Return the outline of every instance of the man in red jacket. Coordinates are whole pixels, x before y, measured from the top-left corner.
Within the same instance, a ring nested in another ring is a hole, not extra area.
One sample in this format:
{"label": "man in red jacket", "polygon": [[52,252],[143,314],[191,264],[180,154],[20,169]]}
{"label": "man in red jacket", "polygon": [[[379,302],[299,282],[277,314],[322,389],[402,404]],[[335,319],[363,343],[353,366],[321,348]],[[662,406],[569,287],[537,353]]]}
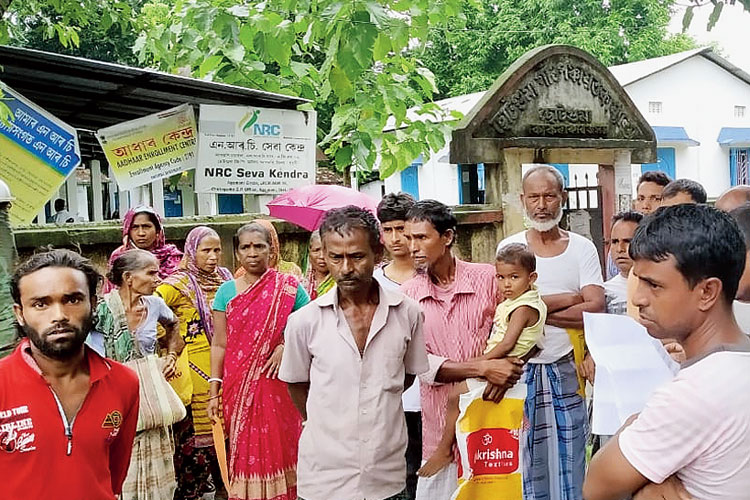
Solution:
{"label": "man in red jacket", "polygon": [[92,326],[99,275],[88,260],[69,250],[54,250],[35,255],[18,267],[11,281],[11,289],[14,311],[22,341],[11,355],[0,361],[0,468],[3,472],[0,484],[0,498],[113,500],[119,494],[128,469],[138,414],[139,391],[137,375],[129,368],[100,356],[84,344]]}

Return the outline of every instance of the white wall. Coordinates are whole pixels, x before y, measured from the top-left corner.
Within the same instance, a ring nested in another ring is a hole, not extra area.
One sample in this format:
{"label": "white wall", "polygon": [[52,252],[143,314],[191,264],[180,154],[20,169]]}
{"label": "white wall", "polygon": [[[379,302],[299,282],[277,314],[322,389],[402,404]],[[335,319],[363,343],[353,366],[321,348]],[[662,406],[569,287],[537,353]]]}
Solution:
{"label": "white wall", "polygon": [[[449,154],[449,144],[446,140],[446,146],[436,153],[432,153],[429,160],[424,164],[418,167],[419,199],[434,199],[450,206],[459,204],[458,180],[458,169],[456,165],[446,162]],[[402,190],[400,171],[384,180],[386,193],[395,193]]]}
{"label": "white wall", "polygon": [[368,195],[376,200],[380,200],[382,197],[382,192],[381,188],[384,184],[384,182],[379,180],[374,181],[359,185],[358,188],[359,191]]}
{"label": "white wall", "polygon": [[[728,148],[719,146],[717,140],[721,127],[750,127],[750,85],[732,75],[714,63],[698,55],[624,88],[652,126],[675,126],[684,127],[689,137],[700,142],[700,147],[675,147],[676,165],[676,176],[696,180],[702,184],[711,198],[719,195],[730,186]],[[649,101],[662,101],[662,114],[648,113]],[[734,105],[744,105],[747,109],[745,118],[734,118]]]}

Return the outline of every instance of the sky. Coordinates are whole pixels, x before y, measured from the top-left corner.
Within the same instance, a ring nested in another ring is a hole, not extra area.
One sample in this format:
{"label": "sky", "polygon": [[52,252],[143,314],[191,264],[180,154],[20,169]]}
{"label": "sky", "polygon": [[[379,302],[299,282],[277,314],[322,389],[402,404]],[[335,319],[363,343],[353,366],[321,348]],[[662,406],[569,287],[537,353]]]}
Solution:
{"label": "sky", "polygon": [[[688,31],[701,45],[713,42],[717,43],[722,49],[721,55],[727,58],[730,62],[744,70],[750,73],[750,53],[748,39],[748,32],[750,28],[750,12],[744,11],[741,4],[737,2],[734,6],[728,5],[724,7],[718,23],[711,31],[706,31],[708,18],[713,6],[709,3],[705,6],[694,9],[694,17]],[[669,30],[678,34],[682,29],[682,21],[685,7],[679,7],[673,18]],[[678,4],[688,4],[687,0],[678,0]]]}

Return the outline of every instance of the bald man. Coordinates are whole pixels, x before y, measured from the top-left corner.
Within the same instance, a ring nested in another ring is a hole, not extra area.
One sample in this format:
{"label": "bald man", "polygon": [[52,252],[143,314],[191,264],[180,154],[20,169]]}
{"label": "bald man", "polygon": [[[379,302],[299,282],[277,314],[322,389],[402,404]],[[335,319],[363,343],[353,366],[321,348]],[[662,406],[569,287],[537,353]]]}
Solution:
{"label": "bald man", "polygon": [[746,203],[750,202],[750,186],[746,185],[740,185],[731,188],[724,192],[717,200],[715,204],[716,208],[723,211],[729,212],[741,206]]}

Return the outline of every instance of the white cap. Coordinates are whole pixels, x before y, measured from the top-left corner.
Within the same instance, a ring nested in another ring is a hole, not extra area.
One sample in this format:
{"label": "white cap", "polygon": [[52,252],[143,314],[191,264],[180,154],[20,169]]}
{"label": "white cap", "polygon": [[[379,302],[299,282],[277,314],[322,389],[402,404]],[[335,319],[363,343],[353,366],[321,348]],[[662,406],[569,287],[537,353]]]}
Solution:
{"label": "white cap", "polygon": [[1,178],[0,181],[0,203],[7,202],[12,202],[14,199],[8,186]]}

